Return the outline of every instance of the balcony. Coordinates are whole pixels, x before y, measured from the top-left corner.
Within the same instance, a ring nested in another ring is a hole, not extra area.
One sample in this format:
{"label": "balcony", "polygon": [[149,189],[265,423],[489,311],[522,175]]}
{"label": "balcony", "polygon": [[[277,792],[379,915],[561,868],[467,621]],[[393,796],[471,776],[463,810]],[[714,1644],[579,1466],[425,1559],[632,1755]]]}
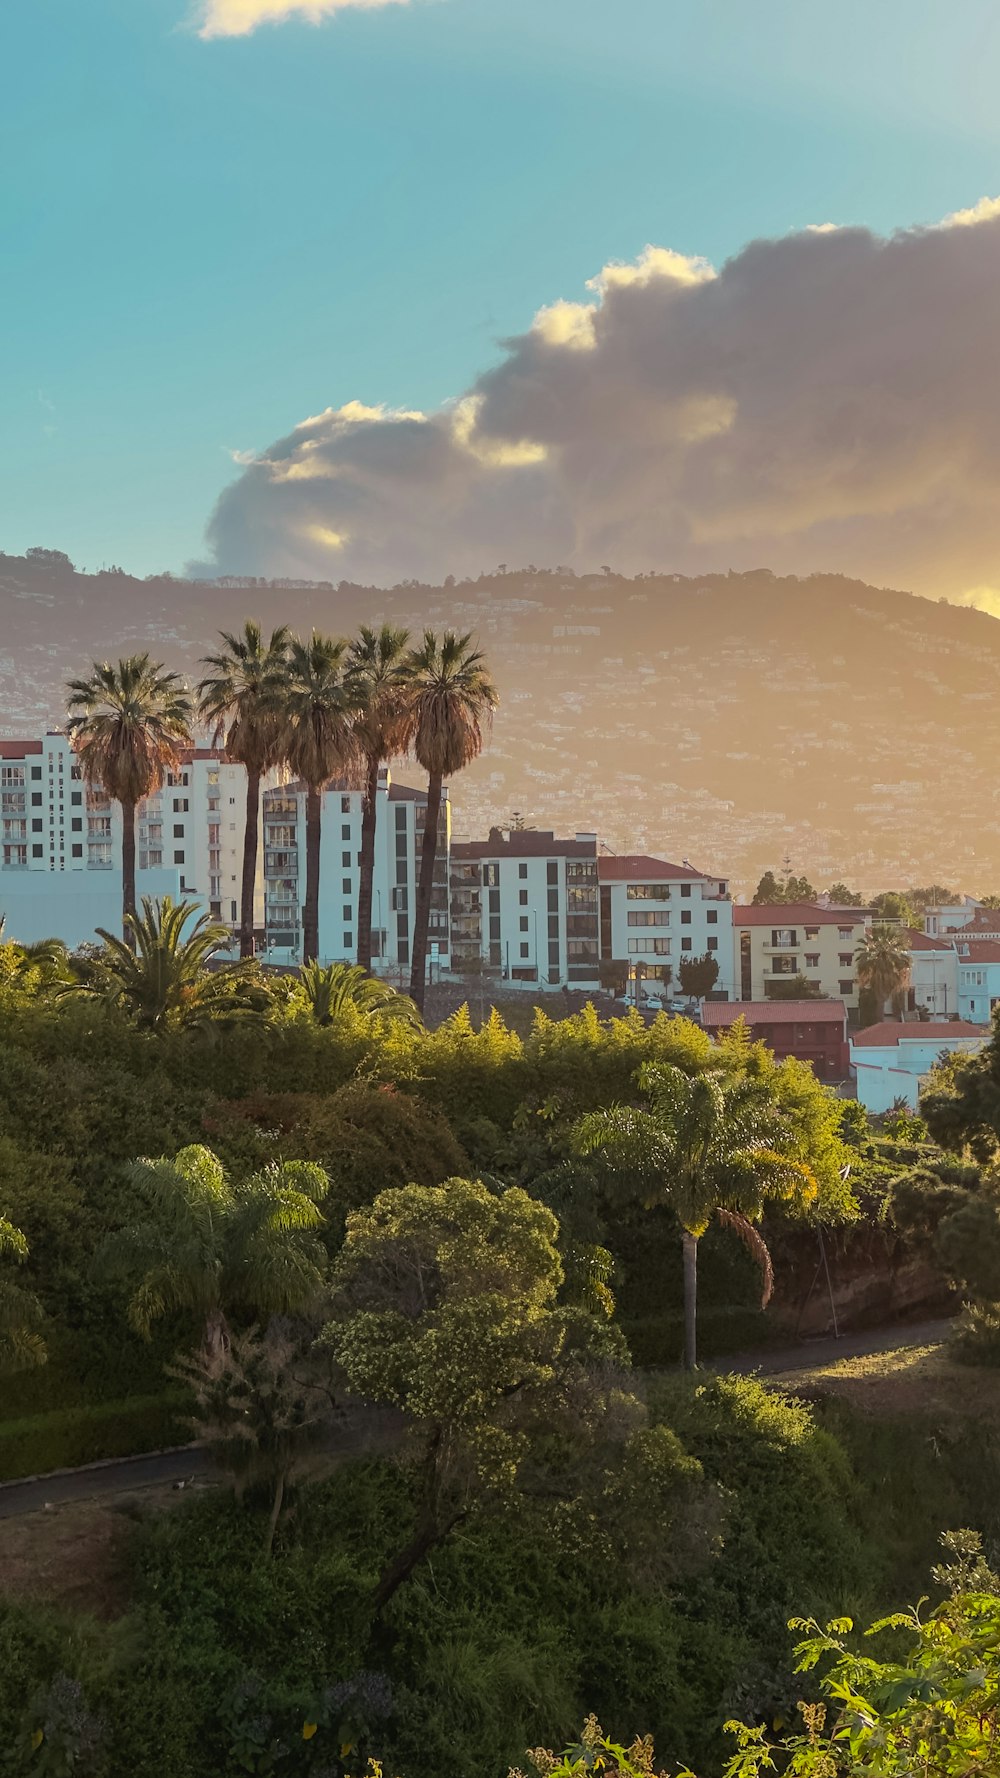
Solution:
{"label": "balcony", "polygon": [[265,877],[283,877],[293,875],[297,877],[298,873],[298,854],[297,847],[285,850],[265,853],[265,860],[264,871]]}
{"label": "balcony", "polygon": [[24,791],[5,791],[0,794],[0,815],[16,815],[23,814],[26,809],[26,796]]}

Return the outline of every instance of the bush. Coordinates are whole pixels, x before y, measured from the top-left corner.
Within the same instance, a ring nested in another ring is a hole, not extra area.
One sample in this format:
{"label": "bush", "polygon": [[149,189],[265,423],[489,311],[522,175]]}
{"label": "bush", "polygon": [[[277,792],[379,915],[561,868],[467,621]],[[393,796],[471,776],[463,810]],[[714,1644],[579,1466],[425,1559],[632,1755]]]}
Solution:
{"label": "bush", "polygon": [[0,1423],[0,1482],[106,1459],[128,1456],[188,1442],[189,1434],[184,1419],[187,1403],[177,1391],[127,1400],[98,1402],[88,1406],[66,1408]]}

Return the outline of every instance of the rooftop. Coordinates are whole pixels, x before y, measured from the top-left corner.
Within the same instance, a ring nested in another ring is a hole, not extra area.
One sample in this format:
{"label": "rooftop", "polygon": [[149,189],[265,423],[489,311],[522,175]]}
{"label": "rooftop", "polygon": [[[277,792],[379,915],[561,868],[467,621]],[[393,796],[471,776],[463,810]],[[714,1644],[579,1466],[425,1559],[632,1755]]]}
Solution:
{"label": "rooftop", "polygon": [[[711,880],[706,874],[689,865],[678,865],[646,855],[621,855],[617,856],[602,856],[599,860],[598,872],[600,882],[609,883],[618,881]],[[721,881],[725,880],[720,877],[714,880]]]}
{"label": "rooftop", "polygon": [[907,947],[912,952],[952,952],[954,947],[951,941],[933,937],[919,930],[911,928],[906,932]]}
{"label": "rooftop", "polygon": [[558,857],[594,859],[596,852],[596,838],[557,839],[552,831],[529,829],[518,829],[508,832],[493,828],[486,840],[453,842],[451,848],[452,858],[458,860],[509,858],[553,858]]}
{"label": "rooftop", "polygon": [[789,903],[733,906],[733,927],[770,927],[778,929],[801,925],[810,926],[824,925],[862,927],[866,924],[866,910],[856,908],[846,909],[829,908],[810,903]]}
{"label": "rooftop", "polygon": [[837,999],[808,998],[800,1000],[776,1000],[729,1002],[705,1001],[702,1006],[702,1022],[706,1028],[730,1026],[742,1018],[750,1026],[802,1023],[836,1023],[842,1026],[846,1024],[847,1013],[844,1001]]}
{"label": "rooftop", "polygon": [[0,740],[0,758],[15,760],[20,760],[29,755],[41,754],[43,750],[42,741],[8,740]]}
{"label": "rooftop", "polygon": [[920,1044],[937,1043],[943,1046],[961,1039],[977,1038],[985,1041],[990,1035],[991,1027],[956,1019],[928,1021],[884,1021],[852,1034],[852,1047],[870,1047],[891,1048],[903,1043],[911,1042]]}

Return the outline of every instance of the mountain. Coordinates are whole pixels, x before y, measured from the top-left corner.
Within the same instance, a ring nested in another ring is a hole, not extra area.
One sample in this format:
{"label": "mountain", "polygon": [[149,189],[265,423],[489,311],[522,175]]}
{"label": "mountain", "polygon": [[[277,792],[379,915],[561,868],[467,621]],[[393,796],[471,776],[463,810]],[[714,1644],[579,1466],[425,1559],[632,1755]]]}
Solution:
{"label": "mountain", "polygon": [[890,884],[939,880],[979,892],[1000,889],[1000,623],[985,613],[829,575],[779,579],[767,571],[701,577],[574,575],[567,570],[499,572],[439,587],[407,582],[391,589],[301,582],[138,580],[116,569],[86,576],[52,551],[50,561],[0,555],[0,731],[10,734],[53,726],[62,718],[64,680],[94,659],[143,647],[192,674],[218,629],[236,627],[246,615],[342,633],[384,616],[417,628],[453,626],[478,632],[504,695],[489,752],[454,786],[455,832],[474,836],[518,813],[528,825],[595,830],[610,848],[686,857],[745,886],[786,858],[821,886],[841,877],[871,893]]}

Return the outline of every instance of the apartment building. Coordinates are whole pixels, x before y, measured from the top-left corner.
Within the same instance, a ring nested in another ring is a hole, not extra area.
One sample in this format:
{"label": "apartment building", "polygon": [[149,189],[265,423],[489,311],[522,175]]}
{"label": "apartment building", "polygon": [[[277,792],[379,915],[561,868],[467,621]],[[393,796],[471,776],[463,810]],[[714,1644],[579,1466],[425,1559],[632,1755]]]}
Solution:
{"label": "apartment building", "polygon": [[[426,820],[427,792],[395,783],[388,769],[382,769],[378,787],[372,915],[372,961],[377,972],[402,979],[410,966],[417,883]],[[306,789],[296,782],[268,787],[263,796],[263,928],[260,954],[265,961],[288,964],[301,959],[303,906],[306,875]],[[363,792],[342,783],[330,783],[321,797],[319,951],[321,962],[356,960]],[[450,806],[446,790],[442,799],[429,928],[429,972],[450,967],[449,889]]]}
{"label": "apartment building", "polygon": [[579,833],[572,839],[558,839],[551,831],[492,828],[487,840],[454,842],[451,849],[452,969],[490,968],[511,982],[551,987],[567,986],[596,987],[599,981],[599,916],[597,838],[595,833]]}
{"label": "apartment building", "polygon": [[803,977],[823,996],[844,1001],[850,1013],[859,1007],[855,952],[872,919],[865,909],[823,907],[809,903],[733,907],[732,913],[735,981],[739,999],[757,1002],[779,996],[790,978]]}
{"label": "apartment building", "polygon": [[679,865],[645,855],[602,856],[599,861],[601,959],[606,964],[640,966],[647,978],[661,977],[665,983],[678,984],[680,963],[687,957],[715,956],[720,971],[714,992],[721,998],[732,998],[735,986],[733,952],[733,908],[727,879],[709,876],[686,863]]}

